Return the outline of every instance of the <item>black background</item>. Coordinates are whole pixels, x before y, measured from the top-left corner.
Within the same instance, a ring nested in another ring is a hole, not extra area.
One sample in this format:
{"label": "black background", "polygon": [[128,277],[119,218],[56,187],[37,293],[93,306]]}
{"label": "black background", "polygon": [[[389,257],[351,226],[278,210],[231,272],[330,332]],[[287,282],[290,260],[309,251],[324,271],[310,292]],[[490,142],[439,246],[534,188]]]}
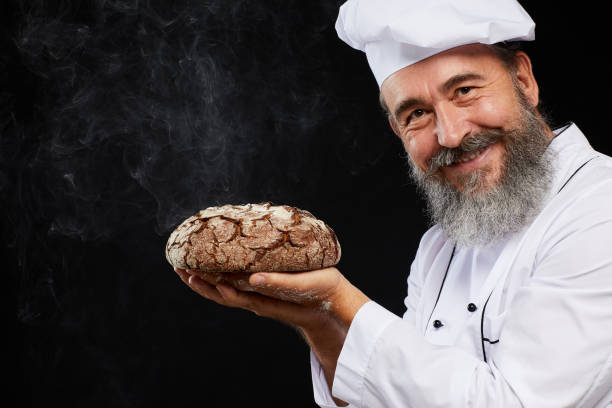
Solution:
{"label": "black background", "polygon": [[[101,1],[77,2],[3,2],[0,68],[0,207],[4,260],[6,330],[11,346],[5,349],[10,389],[22,406],[154,407],[158,406],[207,407],[244,405],[312,407],[312,397],[307,348],[291,328],[240,310],[226,310],[197,296],[181,283],[164,259],[164,244],[172,228],[186,217],[209,205],[268,201],[306,208],[335,228],[344,251],[338,268],[370,297],[397,314],[402,314],[407,271],[427,222],[407,174],[403,148],[388,129],[377,103],[378,89],[363,55],[338,40],[333,27],[340,1],[299,1],[211,0],[171,2]],[[543,103],[554,123],[576,122],[597,150],[612,154],[606,126],[610,91],[606,13],[587,4],[529,2],[522,3],[537,23],[536,42],[528,45]]]}

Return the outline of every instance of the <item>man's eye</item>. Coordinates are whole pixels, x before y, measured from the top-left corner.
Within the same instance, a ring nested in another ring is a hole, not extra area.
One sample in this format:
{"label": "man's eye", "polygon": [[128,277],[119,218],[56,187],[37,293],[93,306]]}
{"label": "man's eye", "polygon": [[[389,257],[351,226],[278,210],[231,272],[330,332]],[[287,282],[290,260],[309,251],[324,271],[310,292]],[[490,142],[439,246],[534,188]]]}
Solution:
{"label": "man's eye", "polygon": [[424,115],[425,113],[426,112],[422,109],[416,109],[409,114],[407,118],[407,122],[418,119]]}
{"label": "man's eye", "polygon": [[456,92],[458,96],[463,96],[469,93],[473,88],[473,87],[466,86],[464,87],[458,88]]}

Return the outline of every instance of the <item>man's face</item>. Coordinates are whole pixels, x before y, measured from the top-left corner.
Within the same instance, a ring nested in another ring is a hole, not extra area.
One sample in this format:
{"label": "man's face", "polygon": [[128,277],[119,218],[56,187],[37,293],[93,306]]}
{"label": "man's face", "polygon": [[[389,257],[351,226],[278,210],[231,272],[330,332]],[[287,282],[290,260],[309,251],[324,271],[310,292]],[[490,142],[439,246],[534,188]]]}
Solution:
{"label": "man's face", "polygon": [[[527,103],[535,107],[538,101],[538,91],[528,59],[523,53],[518,60],[517,73],[514,79],[496,54],[489,48],[480,44],[472,44],[455,48],[426,59],[392,74],[382,84],[381,93],[391,114],[390,120],[395,132],[400,138],[414,165],[424,173],[432,172],[461,192],[467,189],[471,191],[486,190],[496,185],[502,176],[505,153],[504,135],[521,126],[521,108],[516,90],[517,85],[521,90]],[[463,154],[446,156],[453,163],[433,159],[441,151],[456,148],[478,136],[488,141],[481,141]]]}
{"label": "man's face", "polygon": [[487,245],[496,241],[507,233],[520,230],[539,210],[550,186],[552,158],[545,149],[553,134],[536,111],[537,99],[537,88],[527,56],[521,53],[517,58],[517,70],[512,75],[490,49],[480,45],[472,45],[457,48],[435,56],[393,74],[383,84],[381,92],[392,115],[390,122],[409,154],[413,178],[427,198],[428,210],[433,222],[441,227],[449,239],[466,246]]}

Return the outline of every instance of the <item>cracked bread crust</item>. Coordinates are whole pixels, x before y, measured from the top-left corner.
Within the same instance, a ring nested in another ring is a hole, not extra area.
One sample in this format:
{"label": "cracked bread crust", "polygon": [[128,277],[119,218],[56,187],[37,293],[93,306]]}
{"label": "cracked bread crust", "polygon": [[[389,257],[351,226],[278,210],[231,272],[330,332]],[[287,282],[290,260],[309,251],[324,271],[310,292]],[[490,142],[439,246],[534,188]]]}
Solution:
{"label": "cracked bread crust", "polygon": [[251,273],[263,271],[306,271],[324,268],[336,265],[340,261],[341,252],[340,245],[333,230],[322,221],[317,219],[307,211],[288,206],[274,206],[268,203],[262,204],[228,205],[208,208],[187,219],[171,233],[166,246],[166,257],[169,263],[176,268],[198,270],[211,273]]}

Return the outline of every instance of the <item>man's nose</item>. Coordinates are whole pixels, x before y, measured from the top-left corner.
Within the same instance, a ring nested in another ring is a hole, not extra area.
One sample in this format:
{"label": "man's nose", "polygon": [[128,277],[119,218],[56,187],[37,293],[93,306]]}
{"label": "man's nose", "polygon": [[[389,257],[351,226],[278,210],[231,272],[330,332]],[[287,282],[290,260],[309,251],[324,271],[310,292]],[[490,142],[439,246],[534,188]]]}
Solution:
{"label": "man's nose", "polygon": [[438,106],[436,110],[436,126],[435,130],[439,145],[450,148],[458,147],[466,136],[470,134],[471,130],[471,125],[464,111],[460,108],[449,105]]}

